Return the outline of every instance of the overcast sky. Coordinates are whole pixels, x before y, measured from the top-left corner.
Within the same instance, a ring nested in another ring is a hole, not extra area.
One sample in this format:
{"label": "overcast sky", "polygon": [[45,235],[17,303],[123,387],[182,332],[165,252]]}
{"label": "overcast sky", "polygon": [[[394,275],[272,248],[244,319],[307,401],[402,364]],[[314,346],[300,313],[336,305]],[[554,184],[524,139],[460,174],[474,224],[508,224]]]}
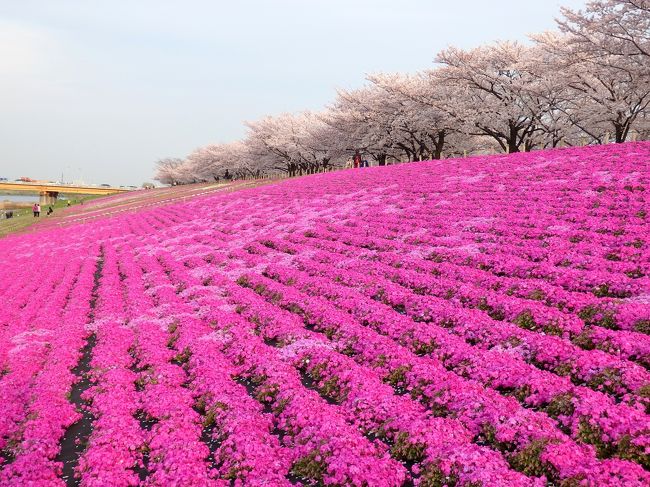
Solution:
{"label": "overcast sky", "polygon": [[336,87],[353,88],[363,85],[365,74],[380,71],[410,72],[431,67],[436,53],[450,44],[467,48],[497,40],[526,40],[526,34],[553,29],[560,5],[581,9],[582,0],[287,0],[175,0],[0,0],[0,177],[16,178],[22,175],[44,179],[82,180],[89,183],[139,184],[152,178],[154,160],[167,156],[182,157],[201,145],[238,139],[246,133],[242,122],[285,111],[319,110],[334,99]]}

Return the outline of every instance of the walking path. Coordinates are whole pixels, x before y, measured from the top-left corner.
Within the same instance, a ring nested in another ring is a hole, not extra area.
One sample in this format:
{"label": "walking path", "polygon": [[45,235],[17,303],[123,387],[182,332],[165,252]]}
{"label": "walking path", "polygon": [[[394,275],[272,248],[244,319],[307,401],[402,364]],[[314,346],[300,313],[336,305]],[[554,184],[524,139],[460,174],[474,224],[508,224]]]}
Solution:
{"label": "walking path", "polygon": [[[77,205],[55,209],[55,213],[48,217],[42,211],[40,219],[33,219],[31,212],[6,220],[0,220],[0,238],[14,233],[38,231],[48,228],[66,226],[72,224],[88,222],[100,217],[113,216],[177,202],[214,192],[229,192],[270,183],[274,180],[248,180],[216,184],[208,184],[204,183],[146,190],[140,190],[95,199],[82,205]],[[20,212],[25,213],[25,209]]]}

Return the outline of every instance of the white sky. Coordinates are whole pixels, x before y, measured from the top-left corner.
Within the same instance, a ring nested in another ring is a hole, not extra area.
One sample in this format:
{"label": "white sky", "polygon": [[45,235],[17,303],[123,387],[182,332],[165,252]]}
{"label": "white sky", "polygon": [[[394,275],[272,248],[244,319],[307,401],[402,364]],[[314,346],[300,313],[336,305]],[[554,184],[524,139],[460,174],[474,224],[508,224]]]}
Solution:
{"label": "white sky", "polygon": [[168,156],[183,157],[195,148],[213,142],[224,142],[240,138],[246,133],[242,122],[285,111],[319,110],[334,99],[336,87],[353,88],[363,85],[365,74],[380,71],[410,72],[431,67],[436,53],[450,44],[467,48],[497,40],[526,40],[526,34],[555,28],[560,5],[582,9],[584,0],[401,0],[254,0],[232,1],[212,0],[0,0],[0,177],[16,178],[24,175],[39,179],[83,180],[88,183],[139,184],[152,178],[154,160]]}

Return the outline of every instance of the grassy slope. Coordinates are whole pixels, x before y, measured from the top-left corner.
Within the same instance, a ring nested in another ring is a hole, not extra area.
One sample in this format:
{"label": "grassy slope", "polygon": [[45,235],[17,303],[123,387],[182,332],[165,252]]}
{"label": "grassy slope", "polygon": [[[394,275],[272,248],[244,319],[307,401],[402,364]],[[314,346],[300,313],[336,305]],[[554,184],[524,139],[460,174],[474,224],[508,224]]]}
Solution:
{"label": "grassy slope", "polygon": [[[45,219],[51,219],[56,217],[62,210],[67,209],[67,201],[63,200],[58,200],[53,207],[55,215],[46,217],[47,207],[42,207],[41,218],[34,218],[31,207],[14,210],[14,217],[11,219],[0,218],[0,238],[25,229],[31,226],[41,222]],[[104,197],[100,195],[84,195],[82,199],[86,202],[99,198]],[[80,199],[71,197],[70,201],[73,207],[80,206]]]}
{"label": "grassy slope", "polygon": [[17,232],[32,231],[59,226],[88,222],[103,217],[122,214],[126,212],[137,211],[144,208],[179,202],[192,197],[213,192],[232,191],[274,182],[271,180],[262,180],[258,181],[239,181],[223,184],[197,184],[167,188],[160,188],[149,190],[142,190],[107,196],[83,196],[84,204],[79,204],[79,200],[70,199],[73,204],[69,209],[66,201],[59,200],[54,207],[55,212],[50,217],[46,216],[47,207],[42,208],[41,217],[37,219],[33,217],[31,209],[22,209],[17,211],[18,215],[8,220],[4,219],[0,220],[0,238]]}

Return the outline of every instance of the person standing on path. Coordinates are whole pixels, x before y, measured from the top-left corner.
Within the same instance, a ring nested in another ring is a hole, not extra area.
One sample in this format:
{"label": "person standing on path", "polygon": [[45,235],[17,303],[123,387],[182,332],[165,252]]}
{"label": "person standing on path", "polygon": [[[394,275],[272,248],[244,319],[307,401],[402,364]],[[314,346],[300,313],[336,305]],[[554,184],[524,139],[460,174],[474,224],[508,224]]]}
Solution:
{"label": "person standing on path", "polygon": [[34,204],[32,208],[33,213],[33,217],[38,217],[39,215],[38,216],[39,211],[39,207],[37,203],[34,203]]}
{"label": "person standing on path", "polygon": [[36,206],[36,217],[40,217],[41,207],[39,203],[37,203]]}
{"label": "person standing on path", "polygon": [[361,167],[361,163],[362,159],[360,154],[358,150],[356,150],[353,158],[354,168],[358,168]]}

